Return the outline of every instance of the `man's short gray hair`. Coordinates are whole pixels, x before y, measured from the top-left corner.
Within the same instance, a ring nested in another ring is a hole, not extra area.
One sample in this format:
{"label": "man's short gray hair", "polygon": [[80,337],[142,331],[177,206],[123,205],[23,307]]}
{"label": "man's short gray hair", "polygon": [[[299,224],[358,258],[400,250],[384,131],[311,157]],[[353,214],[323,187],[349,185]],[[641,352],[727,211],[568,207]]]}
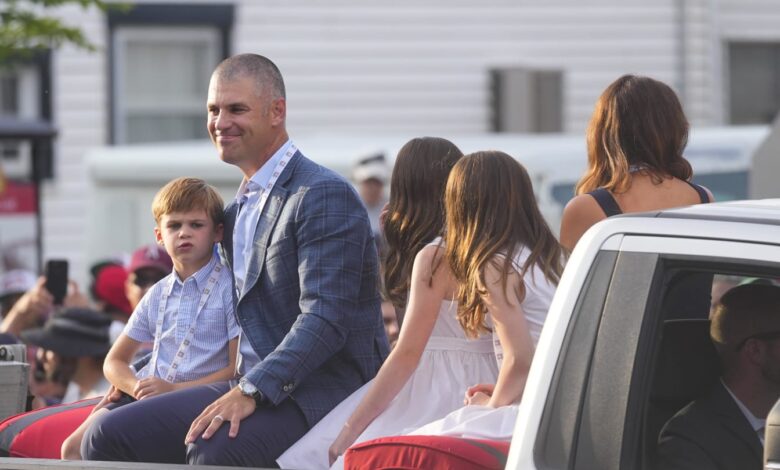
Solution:
{"label": "man's short gray hair", "polygon": [[257,87],[260,92],[267,90],[273,99],[286,98],[285,86],[281,73],[276,65],[269,59],[260,55],[247,53],[232,56],[222,61],[216,68],[212,76],[225,80],[234,80],[239,78],[248,77],[255,80]]}

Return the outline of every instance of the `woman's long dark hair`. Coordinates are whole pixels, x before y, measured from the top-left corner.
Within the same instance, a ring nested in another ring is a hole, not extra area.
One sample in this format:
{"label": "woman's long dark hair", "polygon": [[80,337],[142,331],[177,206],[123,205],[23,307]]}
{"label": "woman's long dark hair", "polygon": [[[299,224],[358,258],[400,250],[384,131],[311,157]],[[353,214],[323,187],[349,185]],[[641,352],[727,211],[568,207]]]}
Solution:
{"label": "woman's long dark hair", "polygon": [[576,186],[576,194],[583,194],[602,187],[617,194],[626,191],[631,184],[630,165],[637,165],[653,177],[653,181],[657,183],[670,176],[687,181],[692,177],[692,169],[689,163],[682,155],[687,143],[689,124],[676,94],[668,85],[648,77],[624,75],[609,85],[598,99],[587,132],[588,169]]}
{"label": "woman's long dark hair", "polygon": [[384,225],[384,232],[387,244],[384,260],[384,280],[386,297],[397,308],[401,309],[405,307],[410,286],[411,273],[415,256],[424,246],[442,233],[444,225],[443,193],[450,171],[463,154],[453,143],[443,138],[429,137],[414,138],[400,149],[395,162],[391,179],[389,206]]}
{"label": "woman's long dark hair", "polygon": [[[521,277],[534,266],[538,266],[546,279],[557,286],[563,270],[563,250],[538,209],[530,178],[524,167],[512,157],[500,151],[484,151],[467,155],[456,164],[451,173],[445,190],[446,224],[446,256],[453,274],[459,285],[457,293],[459,323],[469,336],[477,336],[488,329],[485,319],[487,311],[483,299],[485,292],[485,269],[488,263],[500,263],[502,288],[506,296],[509,274],[514,270],[513,263],[517,251],[525,247],[531,252],[520,272]],[[521,302],[525,292],[519,292]]]}

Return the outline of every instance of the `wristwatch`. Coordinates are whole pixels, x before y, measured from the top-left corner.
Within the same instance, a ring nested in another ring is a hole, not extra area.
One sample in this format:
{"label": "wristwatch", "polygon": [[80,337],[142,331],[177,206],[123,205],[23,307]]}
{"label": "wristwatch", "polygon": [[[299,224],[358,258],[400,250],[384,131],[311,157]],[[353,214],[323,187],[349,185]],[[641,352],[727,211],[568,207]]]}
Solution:
{"label": "wristwatch", "polygon": [[265,398],[261,391],[248,380],[246,378],[242,378],[238,383],[238,387],[242,395],[252,398],[255,402],[257,406],[262,406],[265,402]]}

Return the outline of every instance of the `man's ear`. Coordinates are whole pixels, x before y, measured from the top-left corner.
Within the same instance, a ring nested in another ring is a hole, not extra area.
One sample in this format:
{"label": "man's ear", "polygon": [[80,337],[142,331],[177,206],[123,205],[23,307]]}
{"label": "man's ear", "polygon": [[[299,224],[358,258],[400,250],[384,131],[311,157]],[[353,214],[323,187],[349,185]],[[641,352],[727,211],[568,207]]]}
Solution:
{"label": "man's ear", "polygon": [[286,100],[283,98],[277,98],[272,100],[270,107],[270,111],[272,119],[272,124],[275,126],[281,125],[285,122],[286,116]]}
{"label": "man's ear", "polygon": [[751,363],[757,364],[759,365],[763,363],[764,350],[764,346],[763,342],[759,340],[754,338],[749,338],[745,343],[743,347],[743,351],[747,356]]}
{"label": "man's ear", "polygon": [[159,228],[159,226],[155,226],[154,229],[155,239],[157,243],[161,246],[165,246],[163,241],[161,232]]}
{"label": "man's ear", "polygon": [[221,223],[215,227],[215,237],[214,241],[218,243],[223,241],[224,229],[224,225]]}

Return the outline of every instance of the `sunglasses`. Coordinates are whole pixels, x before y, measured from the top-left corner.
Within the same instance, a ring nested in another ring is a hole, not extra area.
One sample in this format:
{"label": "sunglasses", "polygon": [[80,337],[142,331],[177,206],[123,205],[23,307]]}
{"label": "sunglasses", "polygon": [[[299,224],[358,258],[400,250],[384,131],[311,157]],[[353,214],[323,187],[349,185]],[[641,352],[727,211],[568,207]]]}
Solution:
{"label": "sunglasses", "polygon": [[146,288],[152,286],[165,277],[165,274],[149,273],[144,274],[135,274],[134,278],[132,282],[137,286],[141,288]]}

